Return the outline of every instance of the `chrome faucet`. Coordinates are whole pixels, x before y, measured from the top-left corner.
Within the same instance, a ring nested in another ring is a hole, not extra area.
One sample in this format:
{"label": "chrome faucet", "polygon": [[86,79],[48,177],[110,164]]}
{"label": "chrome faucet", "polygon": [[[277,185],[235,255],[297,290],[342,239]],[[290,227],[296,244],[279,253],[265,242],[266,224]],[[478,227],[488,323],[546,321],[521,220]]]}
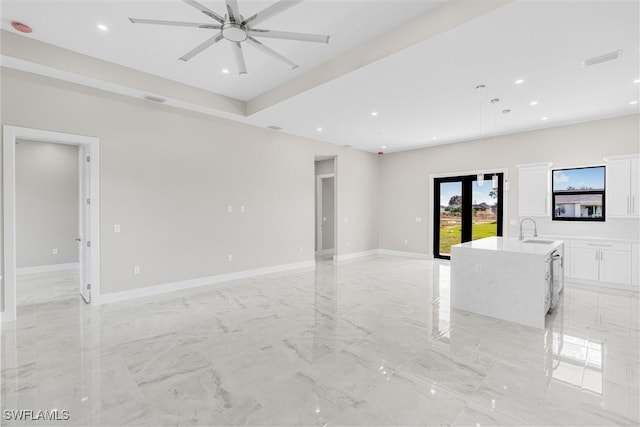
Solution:
{"label": "chrome faucet", "polygon": [[534,227],[534,232],[533,237],[537,237],[537,225],[535,221],[531,218],[530,218],[526,217],[528,218],[523,218],[520,222],[520,226],[519,239],[521,242],[524,238],[523,231],[523,223],[527,220],[531,221],[533,223]]}

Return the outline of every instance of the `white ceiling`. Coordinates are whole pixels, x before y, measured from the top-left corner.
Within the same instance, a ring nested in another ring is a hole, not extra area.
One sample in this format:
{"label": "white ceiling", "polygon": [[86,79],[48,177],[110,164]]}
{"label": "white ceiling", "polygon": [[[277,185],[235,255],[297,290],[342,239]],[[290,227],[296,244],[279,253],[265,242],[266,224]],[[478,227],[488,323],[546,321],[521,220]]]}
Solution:
{"label": "white ceiling", "polygon": [[[498,133],[515,132],[589,120],[638,113],[639,88],[640,68],[640,10],[638,1],[544,0],[518,0],[407,48],[298,93],[249,116],[235,119],[264,127],[271,125],[282,127],[281,131],[370,151],[393,151],[473,139]],[[264,39],[265,43],[301,65],[294,71],[246,47],[248,75],[236,76],[230,48],[219,43],[187,63],[175,60],[209,36],[200,29],[132,25],[127,17],[208,22],[198,11],[179,1],[99,1],[78,2],[44,1],[2,1],[2,29],[10,29],[11,20],[23,21],[34,28],[33,38],[101,59],[246,101],[312,71],[319,66],[419,15],[432,13],[442,1],[399,1],[309,0],[264,23],[265,28],[332,35],[329,45]],[[621,49],[621,59],[583,69],[580,61]],[[245,17],[272,3],[239,0],[240,10]],[[224,10],[224,1],[201,1],[216,12]],[[96,31],[97,22],[110,26],[108,33]],[[486,84],[486,90],[480,93],[474,89],[477,84]],[[225,76],[219,71],[225,67],[233,71]],[[490,104],[491,98],[500,98],[500,103]]]}
{"label": "white ceiling", "polygon": [[[307,0],[260,24],[259,28],[330,35],[330,43],[326,44],[270,39],[261,39],[262,42],[299,65],[294,71],[251,47],[244,46],[248,75],[238,75],[231,49],[226,41],[216,44],[187,62],[177,59],[220,30],[136,24],[132,24],[128,17],[216,24],[218,23],[180,0],[110,0],[59,1],[55,0],[2,0],[2,29],[11,29],[11,20],[26,23],[33,28],[32,38],[121,65],[167,78],[223,95],[246,101],[390,29],[444,1],[442,0],[399,0],[389,1],[367,0]],[[270,5],[276,1],[238,0],[240,13],[246,18]],[[225,0],[200,0],[201,4],[223,16],[226,9]],[[99,23],[108,26],[109,32],[98,31],[95,26]],[[223,68],[230,70],[229,74],[220,73]]]}

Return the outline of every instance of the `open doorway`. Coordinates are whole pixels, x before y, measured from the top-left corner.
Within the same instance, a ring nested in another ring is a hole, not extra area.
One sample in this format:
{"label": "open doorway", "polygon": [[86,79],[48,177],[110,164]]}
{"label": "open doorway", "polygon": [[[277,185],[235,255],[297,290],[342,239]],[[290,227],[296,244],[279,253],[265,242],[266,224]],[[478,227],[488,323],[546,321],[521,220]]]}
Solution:
{"label": "open doorway", "polygon": [[335,167],[335,158],[316,158],[315,165],[316,188],[315,193],[316,206],[315,225],[315,237],[316,257],[321,258],[333,259],[335,255],[336,229],[336,190]]}
{"label": "open doorway", "polygon": [[[2,311],[2,322],[16,320],[19,297],[17,290],[18,276],[24,274],[54,273],[58,285],[43,286],[43,281],[48,283],[46,278],[35,276],[26,281],[27,300],[36,298],[59,297],[61,293],[70,292],[90,303],[93,294],[99,295],[100,284],[99,209],[99,142],[97,138],[10,126],[3,126],[3,204],[4,224],[3,247],[4,273]],[[20,301],[24,302],[24,295],[20,295]]]}
{"label": "open doorway", "polygon": [[79,227],[79,146],[24,140],[17,140],[16,145],[15,174],[16,178],[16,305],[21,309],[40,304],[68,299],[78,294],[79,269],[79,251],[77,239]]}

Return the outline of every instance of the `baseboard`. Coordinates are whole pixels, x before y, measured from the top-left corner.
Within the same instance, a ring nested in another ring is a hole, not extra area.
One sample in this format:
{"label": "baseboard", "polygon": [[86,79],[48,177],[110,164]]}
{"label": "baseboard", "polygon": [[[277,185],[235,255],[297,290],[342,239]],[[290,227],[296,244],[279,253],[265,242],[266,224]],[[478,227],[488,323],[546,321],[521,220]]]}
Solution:
{"label": "baseboard", "polygon": [[338,262],[369,256],[378,255],[379,251],[378,249],[364,251],[334,256],[334,260]]}
{"label": "baseboard", "polygon": [[565,284],[568,283],[576,284],[586,286],[603,287],[607,288],[623,290],[627,291],[640,292],[640,286],[636,285],[629,285],[597,281],[593,281],[581,279],[576,279],[568,277],[565,277]]}
{"label": "baseboard", "polygon": [[58,271],[78,269],[79,267],[79,263],[68,263],[66,264],[57,264],[37,266],[29,267],[17,268],[16,271],[17,275],[37,273],[51,272]]}
{"label": "baseboard", "polygon": [[293,270],[310,268],[315,270],[315,260],[309,260],[300,262],[242,271],[194,279],[171,283],[118,292],[105,294],[93,297],[92,304],[99,305],[162,294],[182,290],[235,280],[265,275],[275,273]]}
{"label": "baseboard", "polygon": [[416,252],[400,251],[384,249],[379,249],[379,255],[387,255],[403,257],[407,258],[422,259],[434,259],[430,254],[418,253]]}
{"label": "baseboard", "polygon": [[322,250],[319,250],[315,252],[316,256],[319,256],[330,255],[334,254],[334,249],[326,249]]}

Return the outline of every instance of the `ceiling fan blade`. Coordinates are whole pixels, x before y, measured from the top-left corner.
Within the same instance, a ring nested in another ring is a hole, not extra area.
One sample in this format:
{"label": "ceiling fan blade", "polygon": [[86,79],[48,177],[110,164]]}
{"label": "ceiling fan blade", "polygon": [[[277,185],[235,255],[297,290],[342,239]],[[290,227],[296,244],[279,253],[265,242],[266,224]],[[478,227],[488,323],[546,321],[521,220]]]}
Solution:
{"label": "ceiling fan blade", "polygon": [[194,0],[182,0],[186,3],[195,8],[206,15],[219,22],[222,24],[225,22],[224,18],[219,15],[201,4]]}
{"label": "ceiling fan blade", "polygon": [[171,21],[157,20],[147,19],[129,18],[130,21],[135,24],[147,24],[164,25],[173,26],[192,27],[212,29],[219,29],[222,27],[219,25],[208,24],[202,23],[195,23],[176,21]]}
{"label": "ceiling fan blade", "polygon": [[248,37],[247,40],[251,45],[265,54],[286,64],[290,66],[292,70],[299,66],[288,59],[272,49],[266,46],[262,43],[252,37]]}
{"label": "ceiling fan blade", "polygon": [[249,29],[249,35],[255,37],[260,37],[291,40],[324,43],[328,43],[330,36],[326,35],[322,35],[302,33],[291,32],[281,31],[277,31],[258,29]]}
{"label": "ceiling fan blade", "polygon": [[304,0],[281,0],[276,3],[268,7],[246,19],[243,24],[251,23],[252,25],[256,25],[284,11],[289,8],[298,4]]}
{"label": "ceiling fan blade", "polygon": [[243,74],[247,74],[247,71],[243,53],[241,45],[239,42],[232,42],[230,44],[232,48],[237,66],[239,75]]}
{"label": "ceiling fan blade", "polygon": [[239,12],[237,0],[226,0],[226,6],[230,20],[233,22],[239,21],[240,19],[240,14]]}
{"label": "ceiling fan blade", "polygon": [[214,44],[223,39],[222,33],[221,32],[206,40],[202,43],[178,59],[186,62],[195,56]]}

